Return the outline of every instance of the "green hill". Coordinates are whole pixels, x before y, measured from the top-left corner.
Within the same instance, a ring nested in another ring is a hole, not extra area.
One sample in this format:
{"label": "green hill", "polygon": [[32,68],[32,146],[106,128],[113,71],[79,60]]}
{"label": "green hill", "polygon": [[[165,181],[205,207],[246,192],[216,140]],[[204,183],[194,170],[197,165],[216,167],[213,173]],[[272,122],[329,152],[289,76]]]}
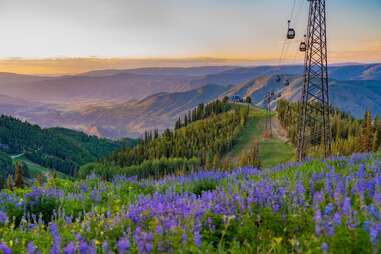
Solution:
{"label": "green hill", "polygon": [[100,139],[94,136],[89,136],[81,132],[60,128],[55,128],[43,129],[36,125],[21,121],[15,118],[7,116],[0,116],[0,150],[9,155],[13,155],[17,154],[14,159],[19,157],[28,162],[34,163],[34,165],[39,165],[43,168],[54,169],[68,175],[74,175],[79,167],[84,164],[95,161],[99,158],[107,155],[120,148],[134,144],[132,140],[114,141],[104,139]]}
{"label": "green hill", "polygon": [[5,153],[1,152],[0,153],[0,176],[6,176],[11,173],[12,173],[13,169],[12,160],[10,156]]}
{"label": "green hill", "polygon": [[[160,136],[157,130],[152,133],[146,133],[144,140],[135,147],[121,150],[114,153],[99,163],[86,165],[80,169],[80,176],[85,176],[94,172],[104,177],[108,178],[119,175],[146,177],[153,176],[158,177],[166,174],[170,174],[203,168],[207,169],[220,168],[227,170],[237,166],[269,167],[292,159],[294,155],[293,145],[287,143],[276,136],[266,139],[262,137],[267,113],[263,110],[248,106],[248,104],[230,104],[216,101],[207,105],[201,104],[176,122],[174,130],[167,130]],[[258,145],[258,150],[252,149]]]}

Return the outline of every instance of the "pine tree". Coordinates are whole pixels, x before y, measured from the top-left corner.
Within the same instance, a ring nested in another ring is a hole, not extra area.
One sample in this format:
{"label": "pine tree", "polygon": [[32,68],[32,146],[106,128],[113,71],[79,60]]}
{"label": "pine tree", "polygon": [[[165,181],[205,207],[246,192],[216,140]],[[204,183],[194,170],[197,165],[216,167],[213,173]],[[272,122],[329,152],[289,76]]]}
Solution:
{"label": "pine tree", "polygon": [[175,129],[180,129],[182,126],[181,122],[181,118],[179,117],[175,124]]}
{"label": "pine tree", "polygon": [[15,176],[15,187],[19,188],[23,188],[24,184],[23,179],[23,173],[22,168],[19,162],[16,163]]}
{"label": "pine tree", "polygon": [[381,122],[379,116],[377,115],[374,121],[374,128],[375,138],[374,147],[374,151],[379,151],[377,150],[381,148]]}
{"label": "pine tree", "polygon": [[12,175],[8,175],[7,182],[7,186],[8,190],[13,191],[13,179]]}
{"label": "pine tree", "polygon": [[0,190],[3,189],[4,189],[5,185],[5,179],[2,177],[0,177]]}
{"label": "pine tree", "polygon": [[361,151],[364,152],[371,152],[373,149],[373,133],[372,124],[371,113],[368,111],[365,112],[363,128],[361,138]]}

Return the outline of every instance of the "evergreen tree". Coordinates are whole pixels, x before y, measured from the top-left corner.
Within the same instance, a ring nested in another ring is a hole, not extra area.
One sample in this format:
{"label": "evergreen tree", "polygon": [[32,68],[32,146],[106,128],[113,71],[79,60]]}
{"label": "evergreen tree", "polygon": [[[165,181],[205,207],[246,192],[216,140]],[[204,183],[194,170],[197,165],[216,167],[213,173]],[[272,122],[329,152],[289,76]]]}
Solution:
{"label": "evergreen tree", "polygon": [[373,143],[373,131],[372,124],[371,113],[368,111],[365,112],[363,127],[361,138],[361,152],[371,152],[373,149],[374,144]]}
{"label": "evergreen tree", "polygon": [[175,129],[180,129],[182,127],[181,118],[179,117],[175,124]]}
{"label": "evergreen tree", "polygon": [[12,175],[8,175],[7,182],[7,186],[8,190],[13,191],[14,184],[13,183],[13,179]]}
{"label": "evergreen tree", "polygon": [[377,115],[374,121],[374,131],[375,135],[374,150],[377,151],[381,148],[381,122],[379,116]]}
{"label": "evergreen tree", "polygon": [[24,184],[23,179],[23,173],[22,168],[19,162],[16,163],[15,176],[15,187],[19,188],[23,188]]}
{"label": "evergreen tree", "polygon": [[0,177],[0,190],[3,189],[4,189],[5,183],[5,179],[2,177]]}
{"label": "evergreen tree", "polygon": [[245,102],[249,104],[253,103],[252,102],[252,100],[250,96],[248,96],[245,98]]}

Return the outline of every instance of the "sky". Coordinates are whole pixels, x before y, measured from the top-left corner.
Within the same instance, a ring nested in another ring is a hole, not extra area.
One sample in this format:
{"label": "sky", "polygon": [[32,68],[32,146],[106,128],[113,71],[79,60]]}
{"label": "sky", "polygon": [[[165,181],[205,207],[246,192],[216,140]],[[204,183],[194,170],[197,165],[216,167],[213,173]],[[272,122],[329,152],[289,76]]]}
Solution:
{"label": "sky", "polygon": [[[100,68],[123,68],[150,65],[182,65],[225,64],[292,63],[302,62],[303,54],[297,53],[297,45],[301,40],[306,29],[308,5],[307,0],[0,0],[0,71],[53,74],[77,72]],[[381,62],[381,0],[327,0],[329,56],[331,62]],[[290,17],[297,33],[297,39],[287,44],[284,59],[279,60],[287,27],[287,21]]]}

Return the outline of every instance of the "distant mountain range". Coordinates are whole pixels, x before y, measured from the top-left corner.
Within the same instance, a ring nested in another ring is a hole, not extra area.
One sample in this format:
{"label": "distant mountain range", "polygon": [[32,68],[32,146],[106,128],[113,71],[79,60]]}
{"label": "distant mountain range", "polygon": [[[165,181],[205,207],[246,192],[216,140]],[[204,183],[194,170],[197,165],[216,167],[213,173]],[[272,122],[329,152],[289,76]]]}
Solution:
{"label": "distant mountain range", "polygon": [[171,93],[159,93],[138,101],[131,101],[103,106],[94,105],[90,105],[71,111],[51,111],[37,115],[33,113],[22,114],[24,118],[36,121],[43,126],[64,126],[70,128],[81,129],[90,134],[113,138],[119,138],[128,136],[133,137],[138,137],[146,130],[150,130],[156,128],[162,131],[167,128],[172,127],[177,117],[200,103],[207,102],[215,99],[227,89],[225,87],[214,85],[207,85],[191,91]]}
{"label": "distant mountain range", "polygon": [[[381,114],[381,80],[347,80],[343,81],[331,79],[329,83],[330,89],[330,99],[332,105],[339,108],[343,111],[347,112],[358,118],[363,117],[365,110],[371,111],[374,114]],[[241,84],[232,87],[221,96],[241,95],[242,97],[251,96],[253,103],[263,107],[263,99],[266,94],[271,91],[275,91],[275,95],[279,97],[272,103],[273,109],[276,105],[276,101],[280,99],[284,99],[292,101],[296,101],[300,100],[304,80],[302,77],[294,75],[274,75],[270,76],[263,76]],[[284,85],[287,79],[291,85],[287,86]]]}
{"label": "distant mountain range", "polygon": [[[43,77],[13,74],[9,73],[0,73],[0,113],[11,115],[47,127],[59,126],[82,130],[94,135],[116,138],[127,136],[137,137],[146,130],[156,128],[161,130],[173,126],[175,118],[202,102],[206,102],[227,95],[252,96],[254,103],[261,105],[263,97],[268,91],[273,90],[280,94],[280,98],[295,100],[299,98],[303,81],[301,77],[304,66],[296,65],[294,66],[279,66],[237,67],[232,66],[212,67],[168,68],[146,68],[126,70],[105,70],[95,71],[73,76],[49,77]],[[331,99],[334,105],[346,111],[350,111],[355,117],[361,117],[365,108],[375,113],[381,113],[381,64],[354,64],[351,65],[330,66],[329,72],[331,91]],[[290,86],[284,87],[286,80],[290,80]]]}

